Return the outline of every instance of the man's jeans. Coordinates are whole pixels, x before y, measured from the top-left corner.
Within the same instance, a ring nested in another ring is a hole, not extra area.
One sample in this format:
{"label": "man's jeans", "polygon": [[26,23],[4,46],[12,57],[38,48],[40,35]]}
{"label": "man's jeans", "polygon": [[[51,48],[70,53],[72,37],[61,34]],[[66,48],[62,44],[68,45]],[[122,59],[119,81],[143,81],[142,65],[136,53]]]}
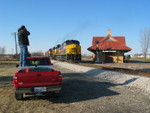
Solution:
{"label": "man's jeans", "polygon": [[25,66],[26,64],[26,58],[28,54],[28,50],[27,45],[19,45],[20,47],[20,64],[21,66]]}

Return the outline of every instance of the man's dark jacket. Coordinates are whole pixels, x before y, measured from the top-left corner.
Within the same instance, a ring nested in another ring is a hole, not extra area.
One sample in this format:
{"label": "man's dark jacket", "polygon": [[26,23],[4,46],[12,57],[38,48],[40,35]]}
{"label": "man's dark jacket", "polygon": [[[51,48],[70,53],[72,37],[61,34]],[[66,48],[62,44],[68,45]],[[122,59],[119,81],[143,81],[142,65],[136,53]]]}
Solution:
{"label": "man's dark jacket", "polygon": [[18,31],[18,39],[19,45],[29,45],[28,35],[30,35],[30,32],[26,30],[26,28],[23,29]]}

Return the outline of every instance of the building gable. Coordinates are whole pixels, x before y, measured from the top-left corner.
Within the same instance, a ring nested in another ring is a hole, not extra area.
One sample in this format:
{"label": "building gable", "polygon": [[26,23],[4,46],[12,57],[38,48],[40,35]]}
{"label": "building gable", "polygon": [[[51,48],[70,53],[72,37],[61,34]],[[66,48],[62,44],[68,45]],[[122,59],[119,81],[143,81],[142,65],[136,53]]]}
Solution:
{"label": "building gable", "polygon": [[116,40],[111,36],[108,36],[101,41],[101,42],[104,41],[102,42],[107,41],[109,42],[110,41],[114,42],[118,40]]}

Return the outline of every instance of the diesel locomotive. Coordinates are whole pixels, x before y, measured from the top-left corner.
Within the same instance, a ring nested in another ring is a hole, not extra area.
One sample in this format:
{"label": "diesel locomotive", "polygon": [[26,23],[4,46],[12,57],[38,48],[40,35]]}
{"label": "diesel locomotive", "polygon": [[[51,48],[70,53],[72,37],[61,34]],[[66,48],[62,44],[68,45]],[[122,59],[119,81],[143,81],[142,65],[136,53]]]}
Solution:
{"label": "diesel locomotive", "polygon": [[70,61],[74,62],[78,62],[81,61],[81,49],[80,42],[77,40],[67,40],[61,44],[59,44],[56,46],[50,49],[49,50],[49,54],[51,58],[51,59],[65,61],[70,62]]}

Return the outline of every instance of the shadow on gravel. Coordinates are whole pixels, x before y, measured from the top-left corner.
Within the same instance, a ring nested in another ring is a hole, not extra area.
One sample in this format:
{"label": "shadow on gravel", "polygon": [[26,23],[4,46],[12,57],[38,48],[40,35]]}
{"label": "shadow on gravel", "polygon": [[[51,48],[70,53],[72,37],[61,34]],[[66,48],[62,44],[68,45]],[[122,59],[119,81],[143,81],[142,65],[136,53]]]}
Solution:
{"label": "shadow on gravel", "polygon": [[[77,76],[75,77],[76,74],[81,75],[81,73],[70,73],[66,74],[63,74],[64,78],[62,87],[61,94],[60,98],[51,100],[49,101],[56,103],[68,103],[84,101],[88,100],[95,99],[105,96],[110,96],[117,95],[120,94],[116,92],[109,89],[109,87],[115,86],[117,85],[107,82],[101,82],[93,80],[85,79],[83,78],[85,77],[81,77]],[[75,76],[67,77],[71,75],[73,75]]]}
{"label": "shadow on gravel", "polygon": [[[92,77],[92,76],[96,76],[96,75],[101,73],[107,70],[92,69],[94,70],[89,71],[85,73],[64,73],[63,76],[63,83],[62,87],[61,94],[60,98],[51,100],[49,100],[55,103],[70,103],[83,101],[95,99],[106,96],[112,96],[119,95],[119,93],[109,89],[111,87],[126,85],[130,83],[135,81],[138,78],[133,78],[128,80],[121,84],[114,84],[110,82],[97,81],[97,79]],[[98,70],[100,71],[97,71]]]}
{"label": "shadow on gravel", "polygon": [[84,76],[83,77],[83,73],[64,73],[63,76],[62,91],[61,89],[60,97],[58,98],[54,98],[53,96],[49,97],[43,96],[29,96],[23,99],[26,100],[37,100],[41,99],[43,100],[47,100],[54,103],[69,103],[80,102],[90,100],[97,99],[101,97],[108,96],[113,96],[121,94],[119,93],[109,89],[111,87],[126,85],[136,80],[138,78],[135,78],[128,80],[121,84],[114,84],[109,82],[97,81],[95,80],[97,79],[89,79],[92,77]]}
{"label": "shadow on gravel", "polygon": [[101,73],[108,71],[110,70],[100,69],[93,69],[91,70],[90,70],[84,73],[85,76],[96,76]]}
{"label": "shadow on gravel", "polygon": [[133,78],[131,79],[130,79],[121,84],[116,84],[116,86],[120,86],[129,84],[129,83],[133,82],[139,78]]}

